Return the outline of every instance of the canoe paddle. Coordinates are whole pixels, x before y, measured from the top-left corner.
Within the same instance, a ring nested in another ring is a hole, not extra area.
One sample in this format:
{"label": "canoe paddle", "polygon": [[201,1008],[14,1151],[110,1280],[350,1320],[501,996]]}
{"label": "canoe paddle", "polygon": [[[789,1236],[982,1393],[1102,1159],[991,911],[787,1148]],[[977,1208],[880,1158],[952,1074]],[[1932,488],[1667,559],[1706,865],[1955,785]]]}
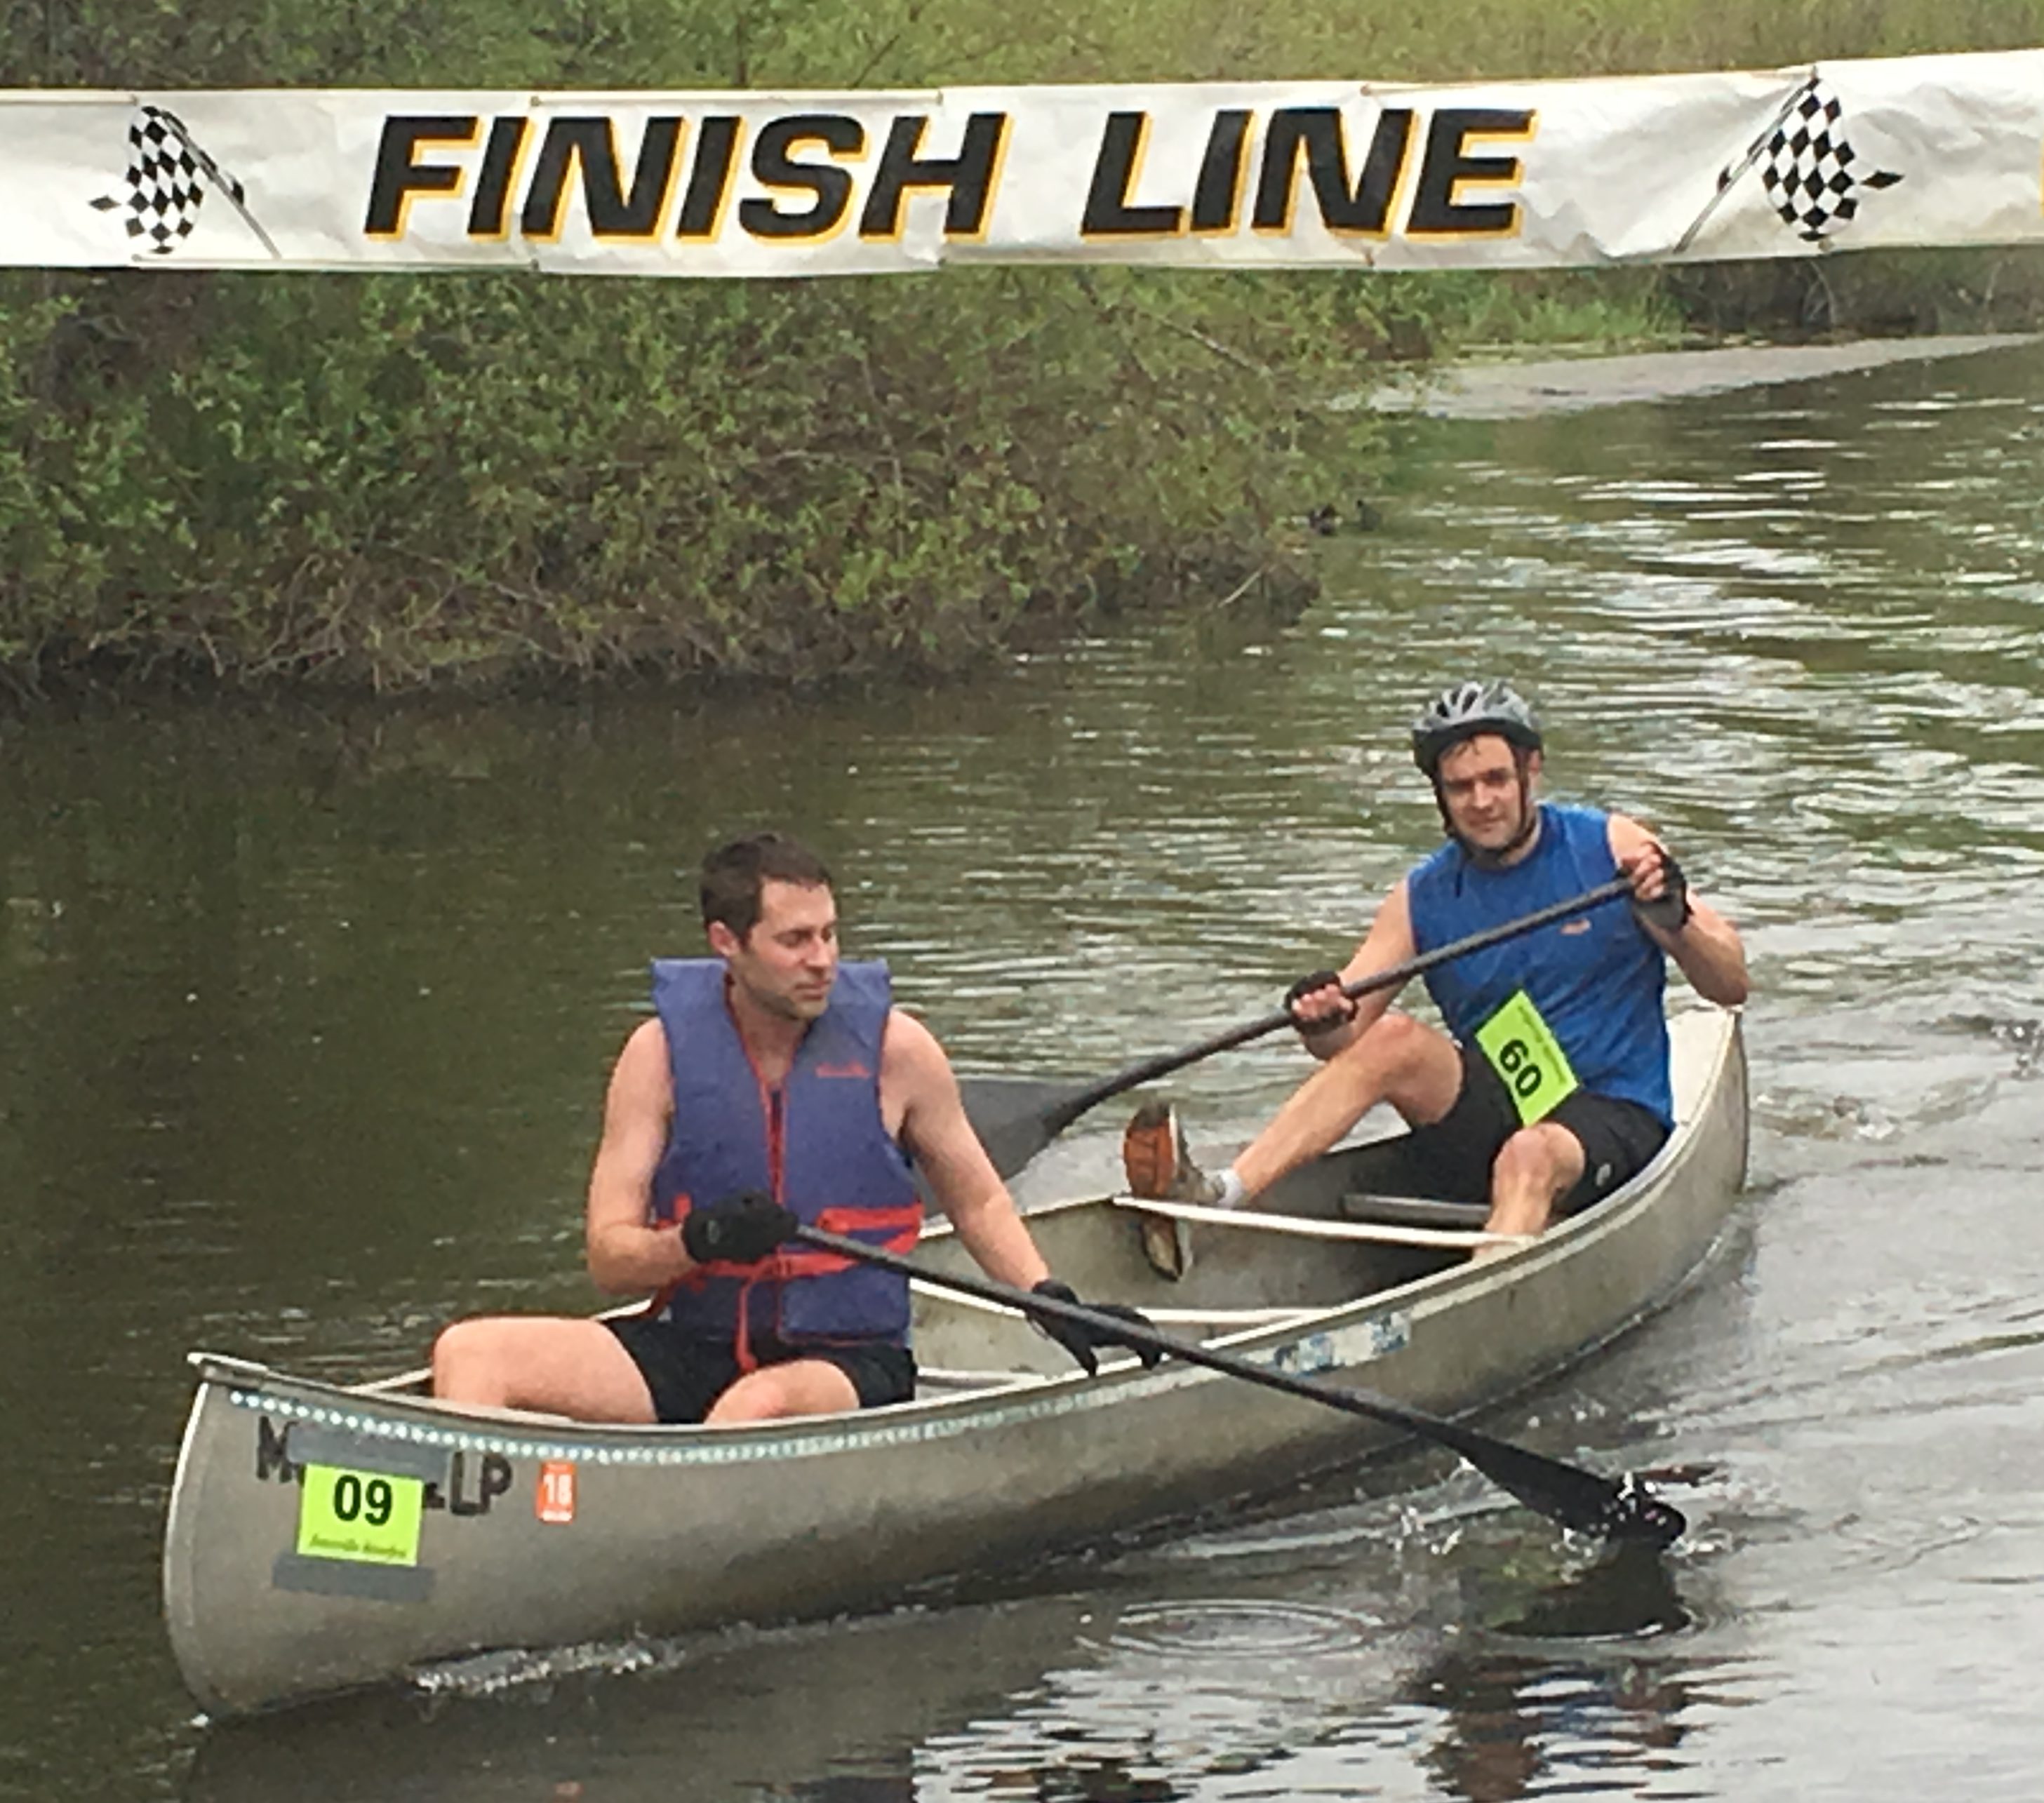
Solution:
{"label": "canoe paddle", "polygon": [[1366,1418],[1388,1423],[1446,1446],[1529,1508],[1568,1527],[1619,1540],[1670,1544],[1688,1525],[1681,1512],[1654,1496],[1630,1474],[1618,1482],[1480,1433],[1462,1425],[1364,1391],[1308,1380],[1230,1353],[1096,1310],[979,1278],[937,1272],[859,1241],[805,1226],[793,1237],[802,1243],[930,1284],[1035,1316],[1060,1318],[1104,1332],[1138,1352],[1152,1352]]}
{"label": "canoe paddle", "polygon": [[[1082,1114],[1100,1103],[1201,1060],[1292,1025],[1291,1013],[1281,1009],[1182,1049],[1145,1057],[1108,1076],[1081,1085],[1009,1080],[995,1082],[965,1080],[971,1095],[973,1123],[999,1173],[1011,1177]],[[1395,990],[1412,979],[1456,958],[1502,943],[1631,893],[1630,880],[1620,876],[1575,896],[1453,942],[1343,985],[1343,994],[1352,999],[1382,990]]]}

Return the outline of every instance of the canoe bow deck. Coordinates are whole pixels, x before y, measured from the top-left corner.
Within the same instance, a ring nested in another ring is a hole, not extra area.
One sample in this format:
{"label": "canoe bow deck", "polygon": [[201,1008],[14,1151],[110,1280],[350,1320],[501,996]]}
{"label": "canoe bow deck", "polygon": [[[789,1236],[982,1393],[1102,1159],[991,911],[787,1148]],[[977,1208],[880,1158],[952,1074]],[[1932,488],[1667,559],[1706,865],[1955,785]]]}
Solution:
{"label": "canoe bow deck", "polygon": [[[916,1401],[884,1410],[737,1428],[611,1428],[510,1414],[479,1415],[388,1387],[340,1387],[214,1354],[193,1354],[198,1382],[173,1483],[164,1552],[165,1610],[173,1650],[194,1696],[215,1714],[241,1713],[382,1681],[458,1654],[836,1613],[889,1602],[909,1584],[1012,1562],[1256,1490],[1395,1443],[1397,1434],[1196,1368],[1116,1360],[1089,1380],[1015,1315],[931,1291],[918,1295],[916,1343],[926,1380]],[[1602,1205],[1501,1256],[1470,1264],[1465,1232],[1402,1222],[1380,1196],[1408,1196],[1397,1137],[1339,1149],[1259,1199],[1276,1225],[1197,1223],[1197,1258],[1182,1282],[1151,1269],[1126,1207],[1099,1198],[1032,1210],[1030,1225],[1051,1265],[1085,1295],[1131,1301],[1170,1327],[1291,1371],[1350,1379],[1379,1394],[1443,1414],[1467,1414],[1581,1357],[1660,1303],[1695,1268],[1720,1230],[1744,1177],[1748,1126],[1745,1061],[1737,1016],[1703,1009],[1672,1020],[1678,1130],[1648,1171]],[[949,1235],[936,1233],[917,1254],[934,1268],[972,1268]]]}

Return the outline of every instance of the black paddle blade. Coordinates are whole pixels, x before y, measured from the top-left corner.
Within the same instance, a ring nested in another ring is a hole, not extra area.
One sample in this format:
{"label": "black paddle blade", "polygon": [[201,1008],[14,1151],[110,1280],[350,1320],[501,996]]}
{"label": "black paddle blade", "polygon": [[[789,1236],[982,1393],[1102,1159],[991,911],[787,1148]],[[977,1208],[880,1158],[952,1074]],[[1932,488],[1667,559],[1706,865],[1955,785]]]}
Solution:
{"label": "black paddle blade", "polygon": [[1548,1459],[1526,1448],[1485,1438],[1470,1443],[1458,1439],[1450,1442],[1468,1463],[1527,1506],[1570,1528],[1616,1541],[1634,1541],[1666,1547],[1686,1529],[1687,1521],[1679,1510],[1656,1497],[1630,1473],[1616,1483],[1594,1473]]}
{"label": "black paddle blade", "polygon": [[1685,1532],[1688,1523],[1680,1511],[1658,1498],[1630,1473],[1616,1483],[1592,1471],[1554,1460],[1525,1448],[1481,1434],[1452,1422],[1431,1422],[1433,1437],[1459,1454],[1467,1463],[1527,1506],[1570,1529],[1617,1541],[1634,1541],[1666,1546]]}
{"label": "black paddle blade", "polygon": [[1084,1091],[1085,1082],[992,1075],[965,1075],[959,1080],[968,1118],[1000,1176],[1005,1180],[1012,1178],[1060,1134],[1073,1117],[1065,1111],[1071,1099]]}

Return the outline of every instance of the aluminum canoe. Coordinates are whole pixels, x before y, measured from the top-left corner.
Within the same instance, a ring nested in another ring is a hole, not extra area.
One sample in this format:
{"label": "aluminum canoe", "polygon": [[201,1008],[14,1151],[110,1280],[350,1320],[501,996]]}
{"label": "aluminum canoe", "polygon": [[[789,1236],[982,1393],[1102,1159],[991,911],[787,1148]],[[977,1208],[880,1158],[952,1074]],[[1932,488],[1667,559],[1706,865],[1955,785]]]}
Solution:
{"label": "aluminum canoe", "polygon": [[[740,1427],[607,1428],[527,1414],[460,1410],[389,1383],[345,1388],[213,1352],[192,1354],[198,1383],[173,1481],[163,1556],[164,1606],[171,1648],[192,1694],[214,1715],[238,1714],[404,1677],[439,1661],[486,1649],[559,1646],[886,1607],[920,1582],[1009,1566],[1385,1449],[1397,1433],[1197,1368],[1116,1360],[1089,1379],[1016,1316],[931,1290],[917,1295],[916,1345],[925,1378],[916,1401],[859,1414]],[[1323,1374],[1445,1415],[1467,1414],[1580,1359],[1657,1306],[1696,1268],[1723,1227],[1745,1176],[1747,1139],[1746,1068],[1737,1015],[1702,1008],[1672,1019],[1677,1129],[1653,1164],[1610,1199],[1537,1239],[1472,1262],[1473,1234],[1392,1199],[1417,1193],[1402,1173],[1400,1134],[1340,1148],[1271,1191],[1242,1224],[1196,1223],[1193,1265],[1174,1281],[1147,1263],[1126,1198],[1076,1199],[1031,1211],[1031,1226],[1052,1267],[1085,1295],[1132,1302],[1167,1327],[1300,1374]],[[934,1268],[970,1268],[950,1235],[936,1232],[917,1253]]]}

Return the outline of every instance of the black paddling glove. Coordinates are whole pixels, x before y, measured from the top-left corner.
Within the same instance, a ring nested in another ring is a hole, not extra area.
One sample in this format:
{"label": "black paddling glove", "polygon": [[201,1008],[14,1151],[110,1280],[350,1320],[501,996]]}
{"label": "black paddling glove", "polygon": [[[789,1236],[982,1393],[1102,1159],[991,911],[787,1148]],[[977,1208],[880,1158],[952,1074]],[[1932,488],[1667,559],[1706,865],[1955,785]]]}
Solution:
{"label": "black paddling glove", "polygon": [[[1108,1348],[1121,1348],[1136,1352],[1146,1368],[1155,1366],[1164,1355],[1155,1345],[1135,1342],[1118,1333],[1107,1323],[1084,1322],[1047,1314],[1032,1316],[1037,1328],[1066,1351],[1089,1376],[1098,1374],[1098,1351]],[[1112,1318],[1153,1333],[1157,1331],[1147,1317],[1129,1306],[1111,1303],[1085,1304],[1093,1314]],[[1079,1306],[1079,1298],[1069,1285],[1048,1277],[1034,1286],[1031,1293],[1070,1305]]]}
{"label": "black paddling glove", "polygon": [[792,1237],[801,1225],[797,1217],[763,1191],[749,1190],[689,1211],[681,1223],[681,1239],[689,1256],[697,1263],[753,1263],[766,1256]]}
{"label": "black paddling glove", "polygon": [[1308,1019],[1301,1019],[1297,1011],[1298,1003],[1307,995],[1331,984],[1339,984],[1340,972],[1324,968],[1298,978],[1287,990],[1284,999],[1287,1011],[1292,1014],[1294,1027],[1302,1034],[1321,1033],[1346,1024],[1354,1017],[1354,1003],[1351,999],[1346,1003],[1347,1013]]}
{"label": "black paddling glove", "polygon": [[1679,931],[1692,915],[1686,879],[1677,861],[1663,847],[1661,853],[1664,887],[1662,894],[1651,901],[1643,902],[1635,899],[1631,904],[1636,917],[1644,923],[1668,932]]}

